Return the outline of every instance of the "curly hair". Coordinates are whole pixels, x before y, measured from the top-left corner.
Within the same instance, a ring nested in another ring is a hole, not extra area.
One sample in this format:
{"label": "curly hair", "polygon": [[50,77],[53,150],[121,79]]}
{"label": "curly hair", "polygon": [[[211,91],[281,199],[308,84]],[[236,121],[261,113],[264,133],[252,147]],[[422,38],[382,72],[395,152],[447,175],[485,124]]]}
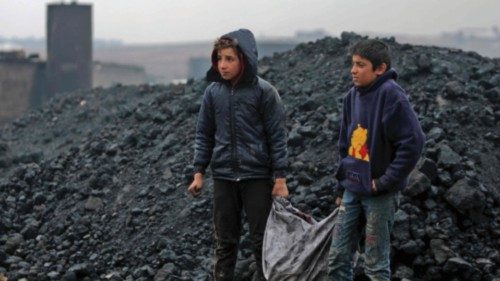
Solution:
{"label": "curly hair", "polygon": [[227,37],[223,37],[215,39],[213,47],[216,51],[228,48],[232,48],[238,51],[238,43],[236,39],[234,39]]}

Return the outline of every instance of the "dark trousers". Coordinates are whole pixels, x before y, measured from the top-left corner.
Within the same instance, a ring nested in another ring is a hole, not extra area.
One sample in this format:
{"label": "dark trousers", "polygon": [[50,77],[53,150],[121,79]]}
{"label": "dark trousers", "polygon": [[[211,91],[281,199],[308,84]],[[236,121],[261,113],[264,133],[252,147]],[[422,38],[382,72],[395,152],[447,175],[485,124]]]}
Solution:
{"label": "dark trousers", "polygon": [[244,210],[249,225],[249,229],[252,241],[253,251],[257,266],[259,275],[262,275],[262,245],[263,237],[268,216],[271,208],[272,200],[271,194],[273,185],[271,180],[249,180],[238,182],[234,182],[222,180],[214,180],[214,205],[213,216],[215,235],[215,254],[214,277],[216,281],[220,281],[233,280],[242,225],[241,220],[242,210]]}

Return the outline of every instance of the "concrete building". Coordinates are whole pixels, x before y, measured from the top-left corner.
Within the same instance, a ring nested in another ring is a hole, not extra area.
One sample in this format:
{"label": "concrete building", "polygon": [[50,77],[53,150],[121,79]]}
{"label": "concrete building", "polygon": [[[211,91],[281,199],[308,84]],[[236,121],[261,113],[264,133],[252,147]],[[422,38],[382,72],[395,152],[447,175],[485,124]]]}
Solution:
{"label": "concrete building", "polygon": [[67,92],[79,89],[90,89],[92,86],[92,9],[91,5],[84,5],[74,3],[68,4],[49,4],[47,10],[47,73],[48,89],[49,95],[62,92]]}
{"label": "concrete building", "polygon": [[[23,50],[0,51],[0,124],[10,121],[22,116],[29,110],[39,106],[52,97],[48,93],[48,88],[46,75],[48,72],[46,68],[47,63],[38,59],[37,55],[26,56]],[[148,79],[144,68],[137,66],[111,63],[95,62],[92,65],[93,87],[109,87],[117,84],[128,85],[134,85],[147,83]]]}
{"label": "concrete building", "polygon": [[45,73],[46,64],[38,60],[37,56],[26,57],[22,50],[12,50],[10,51],[0,51],[0,124],[12,120],[23,115],[29,109],[39,104],[46,93],[46,84]]}
{"label": "concrete building", "polygon": [[147,75],[143,67],[132,65],[118,64],[114,63],[100,62],[93,62],[93,87],[110,87],[118,84],[125,85],[135,85],[147,83],[148,79]]}
{"label": "concrete building", "polygon": [[28,110],[39,106],[57,93],[69,92],[79,89],[89,89],[94,86],[108,87],[116,84],[129,85],[147,83],[148,79],[144,68],[128,64],[122,64],[99,62],[92,62],[92,11],[90,5],[82,5],[74,3],[68,4],[49,4],[47,10],[47,62],[43,62],[35,55],[27,57],[22,49],[8,49],[2,44],[0,51],[0,124],[22,116]]}

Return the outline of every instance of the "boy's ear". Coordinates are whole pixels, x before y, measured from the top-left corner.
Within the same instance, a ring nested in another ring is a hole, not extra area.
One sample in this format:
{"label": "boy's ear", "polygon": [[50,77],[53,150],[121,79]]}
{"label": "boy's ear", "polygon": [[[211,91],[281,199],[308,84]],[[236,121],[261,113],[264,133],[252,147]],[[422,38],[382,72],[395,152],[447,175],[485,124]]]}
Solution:
{"label": "boy's ear", "polygon": [[381,63],[375,70],[375,74],[378,75],[382,75],[387,69],[387,64],[385,63]]}

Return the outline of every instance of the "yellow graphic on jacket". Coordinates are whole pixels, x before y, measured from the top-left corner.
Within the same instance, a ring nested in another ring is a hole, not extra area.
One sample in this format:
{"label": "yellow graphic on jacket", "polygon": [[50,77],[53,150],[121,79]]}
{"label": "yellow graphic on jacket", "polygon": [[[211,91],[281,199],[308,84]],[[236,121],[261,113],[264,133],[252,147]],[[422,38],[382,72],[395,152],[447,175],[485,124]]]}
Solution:
{"label": "yellow graphic on jacket", "polygon": [[369,154],[366,142],[367,140],[368,134],[368,130],[363,128],[360,124],[358,124],[356,129],[352,132],[351,140],[351,144],[349,148],[348,154],[353,157],[360,160],[369,161]]}

